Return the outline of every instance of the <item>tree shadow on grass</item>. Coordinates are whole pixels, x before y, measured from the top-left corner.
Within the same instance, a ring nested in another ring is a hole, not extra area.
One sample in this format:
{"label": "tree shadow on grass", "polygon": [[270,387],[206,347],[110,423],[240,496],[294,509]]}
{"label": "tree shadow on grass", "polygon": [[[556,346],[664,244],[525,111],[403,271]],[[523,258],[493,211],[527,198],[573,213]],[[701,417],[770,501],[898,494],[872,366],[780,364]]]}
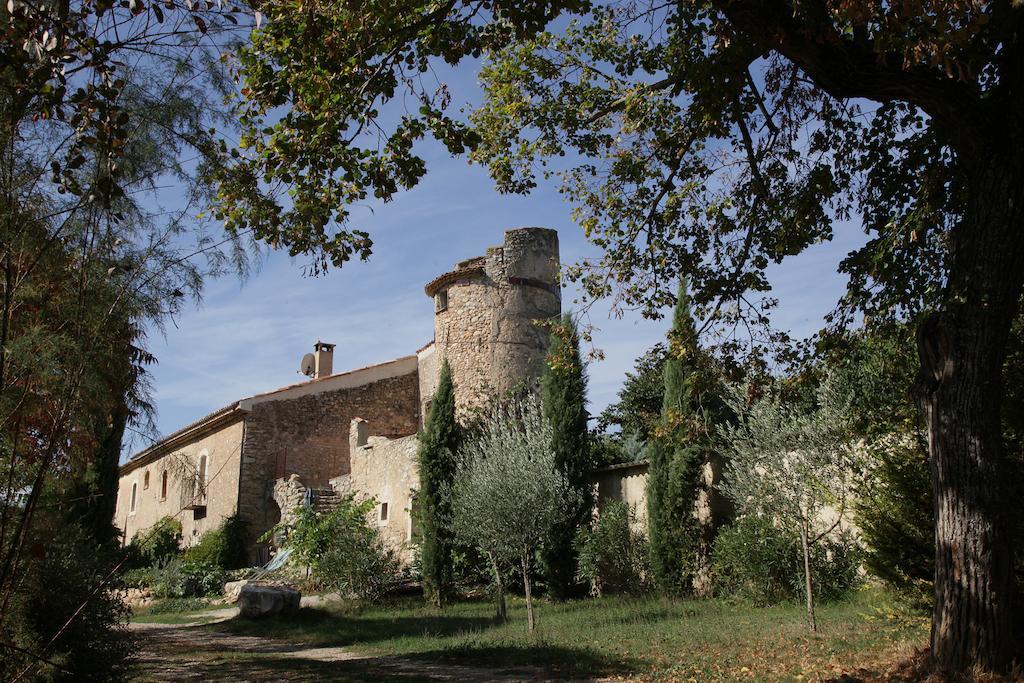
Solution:
{"label": "tree shadow on grass", "polygon": [[328,661],[309,660],[296,656],[255,655],[205,661],[192,671],[199,679],[231,681],[268,680],[309,680],[360,681],[375,680],[426,681],[450,680],[465,681],[510,681],[579,679],[628,673],[633,670],[621,662],[613,662],[597,654],[571,648],[538,646],[520,647],[465,648],[418,653],[410,656],[384,656]]}
{"label": "tree shadow on grass", "polygon": [[403,657],[406,661],[418,663],[430,667],[450,665],[462,667],[486,667],[494,673],[520,680],[531,679],[553,680],[592,678],[634,673],[642,667],[642,663],[632,658],[610,654],[586,647],[573,647],[539,643],[533,644],[477,645],[468,644],[437,650],[410,654]]}
{"label": "tree shadow on grass", "polygon": [[274,638],[300,639],[305,642],[314,642],[321,645],[342,646],[357,644],[370,644],[407,637],[442,637],[478,633],[500,624],[495,618],[442,614],[408,615],[376,618],[363,616],[348,616],[330,610],[317,608],[303,608],[297,614],[264,620],[248,620],[241,617],[197,628],[240,635],[249,635]]}

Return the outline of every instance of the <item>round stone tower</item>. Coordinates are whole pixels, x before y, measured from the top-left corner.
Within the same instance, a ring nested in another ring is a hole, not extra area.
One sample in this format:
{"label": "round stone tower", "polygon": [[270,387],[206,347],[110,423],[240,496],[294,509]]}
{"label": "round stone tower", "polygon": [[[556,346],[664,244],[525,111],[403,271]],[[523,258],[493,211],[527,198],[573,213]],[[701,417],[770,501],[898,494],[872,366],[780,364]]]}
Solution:
{"label": "round stone tower", "polygon": [[435,352],[438,359],[447,358],[452,370],[459,413],[520,386],[534,383],[543,371],[549,336],[548,328],[537,323],[556,319],[561,313],[561,299],[558,281],[559,252],[557,231],[543,228],[517,228],[505,232],[504,245],[489,248],[484,256],[462,261],[451,271],[433,280],[424,288],[435,304]]}

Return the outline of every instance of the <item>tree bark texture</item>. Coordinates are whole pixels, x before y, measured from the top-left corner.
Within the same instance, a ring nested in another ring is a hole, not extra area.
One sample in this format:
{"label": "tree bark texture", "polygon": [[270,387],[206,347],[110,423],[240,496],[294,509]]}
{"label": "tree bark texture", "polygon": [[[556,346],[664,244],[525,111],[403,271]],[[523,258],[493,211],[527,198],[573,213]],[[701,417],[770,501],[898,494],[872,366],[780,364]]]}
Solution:
{"label": "tree bark texture", "polygon": [[493,553],[488,553],[492,566],[495,578],[497,596],[497,618],[503,622],[507,621],[507,609],[504,589],[500,569],[496,558]]}
{"label": "tree bark texture", "polygon": [[917,330],[921,365],[916,394],[927,427],[935,517],[936,573],[931,648],[934,663],[942,672],[961,672],[975,666],[991,671],[1006,671],[1013,655],[1012,613],[1014,600],[1013,555],[1009,516],[1013,502],[1004,486],[1008,479],[1001,435],[1002,374],[1007,336],[1019,303],[1024,265],[1021,230],[1024,207],[1022,162],[1015,167],[994,160],[972,165],[967,172],[967,211],[951,235],[949,278],[943,308],[924,319]]}
{"label": "tree bark texture", "polygon": [[521,559],[521,565],[523,574],[524,588],[527,606],[528,632],[532,634],[535,628],[535,624],[534,607],[532,597],[532,589],[529,568],[529,562],[528,557],[524,555]]}
{"label": "tree bark texture", "polygon": [[807,616],[809,629],[813,632],[817,632],[814,605],[813,584],[810,557],[809,530],[805,521],[801,526],[800,534],[804,568],[806,601]]}

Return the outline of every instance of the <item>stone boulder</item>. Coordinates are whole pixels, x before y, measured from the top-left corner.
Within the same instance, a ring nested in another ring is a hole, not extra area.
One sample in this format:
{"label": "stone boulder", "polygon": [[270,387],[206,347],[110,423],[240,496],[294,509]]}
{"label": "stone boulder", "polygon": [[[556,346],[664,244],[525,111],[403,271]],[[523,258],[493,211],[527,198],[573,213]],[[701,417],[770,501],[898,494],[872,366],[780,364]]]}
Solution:
{"label": "stone boulder", "polygon": [[230,581],[225,584],[223,592],[223,599],[226,604],[233,604],[238,600],[239,594],[242,588],[251,583],[251,581],[243,579],[244,580]]}
{"label": "stone boulder", "polygon": [[238,603],[240,615],[247,618],[259,618],[297,612],[300,606],[301,596],[300,591],[290,586],[270,585],[263,585],[248,583],[240,588],[238,595]]}

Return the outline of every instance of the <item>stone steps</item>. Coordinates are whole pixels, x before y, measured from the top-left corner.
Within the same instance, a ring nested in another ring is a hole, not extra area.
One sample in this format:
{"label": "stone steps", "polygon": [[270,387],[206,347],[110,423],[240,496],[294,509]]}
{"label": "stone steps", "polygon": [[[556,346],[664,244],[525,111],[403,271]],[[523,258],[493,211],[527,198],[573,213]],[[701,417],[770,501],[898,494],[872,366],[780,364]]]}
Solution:
{"label": "stone steps", "polygon": [[313,510],[318,513],[327,513],[331,512],[337,508],[341,500],[341,495],[332,488],[317,488],[313,490]]}

